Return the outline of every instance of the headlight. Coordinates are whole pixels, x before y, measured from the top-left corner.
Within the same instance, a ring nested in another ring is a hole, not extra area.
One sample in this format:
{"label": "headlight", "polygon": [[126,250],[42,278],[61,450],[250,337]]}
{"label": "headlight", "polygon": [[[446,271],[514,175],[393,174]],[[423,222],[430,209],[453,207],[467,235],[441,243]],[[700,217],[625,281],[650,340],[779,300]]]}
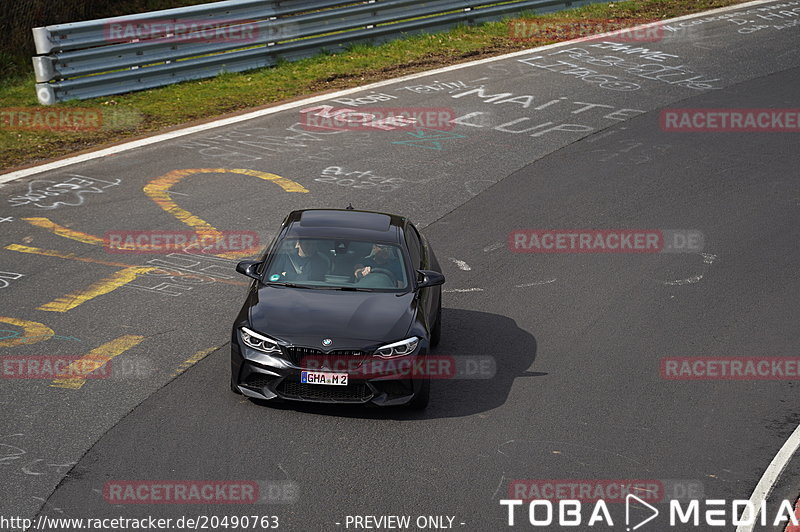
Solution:
{"label": "headlight", "polygon": [[376,350],[375,355],[381,358],[389,358],[408,355],[413,353],[417,348],[419,341],[419,337],[412,337],[407,339],[380,347]]}
{"label": "headlight", "polygon": [[255,332],[245,327],[241,327],[240,332],[242,340],[247,346],[264,353],[271,354],[280,354],[281,351],[276,341]]}

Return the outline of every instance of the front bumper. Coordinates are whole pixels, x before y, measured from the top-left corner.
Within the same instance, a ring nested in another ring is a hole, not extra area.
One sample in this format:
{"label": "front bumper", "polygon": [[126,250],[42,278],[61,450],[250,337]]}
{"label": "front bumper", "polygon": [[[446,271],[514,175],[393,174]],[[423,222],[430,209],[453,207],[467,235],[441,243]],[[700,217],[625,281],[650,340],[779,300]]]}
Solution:
{"label": "front bumper", "polygon": [[[231,343],[231,373],[232,383],[245,396],[265,400],[279,400],[336,404],[367,404],[377,406],[403,405],[411,401],[422,386],[422,379],[417,377],[392,375],[391,372],[371,377],[366,375],[349,372],[349,381],[347,386],[326,385],[301,383],[301,374],[302,370],[321,371],[335,371],[329,369],[305,368],[301,365],[290,362],[287,357],[260,356],[248,347],[240,344],[237,339]],[[403,357],[410,364],[424,356],[425,349],[420,347],[417,353]],[[370,354],[363,358],[367,361],[375,360]],[[247,350],[249,359],[244,358],[242,351]]]}

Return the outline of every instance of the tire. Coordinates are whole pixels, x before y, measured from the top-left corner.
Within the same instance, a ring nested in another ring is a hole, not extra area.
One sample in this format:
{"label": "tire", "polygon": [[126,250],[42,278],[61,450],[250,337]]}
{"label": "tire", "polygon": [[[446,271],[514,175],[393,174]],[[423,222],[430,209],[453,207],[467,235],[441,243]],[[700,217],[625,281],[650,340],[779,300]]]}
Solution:
{"label": "tire", "polygon": [[408,407],[413,410],[423,410],[428,406],[430,398],[430,378],[426,378],[423,382],[420,389],[414,397],[408,404]]}
{"label": "tire", "polygon": [[430,341],[431,347],[435,347],[439,344],[441,337],[441,316],[442,312],[441,307],[441,298],[440,296],[439,304],[439,308],[437,313],[437,317],[431,332]]}
{"label": "tire", "polygon": [[242,393],[234,383],[233,378],[231,378],[230,383],[230,388],[233,393],[240,395],[242,395]]}

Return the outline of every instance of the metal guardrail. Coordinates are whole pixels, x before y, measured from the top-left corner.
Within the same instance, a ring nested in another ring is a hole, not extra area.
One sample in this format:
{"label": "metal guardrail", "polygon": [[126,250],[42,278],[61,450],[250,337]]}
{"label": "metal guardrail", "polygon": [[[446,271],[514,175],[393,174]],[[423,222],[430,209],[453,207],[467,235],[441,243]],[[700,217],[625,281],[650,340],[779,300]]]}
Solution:
{"label": "metal guardrail", "polygon": [[38,101],[45,105],[72,99],[85,99],[153,88],[183,81],[207,78],[226,72],[237,72],[274,65],[281,61],[293,61],[327,52],[336,52],[360,43],[377,44],[410,34],[441,31],[463,24],[483,23],[523,12],[550,12],[604,0],[493,0],[371,0],[357,3],[351,0],[227,0],[212,3],[127,16],[36,28],[32,29],[37,53],[33,60]]}

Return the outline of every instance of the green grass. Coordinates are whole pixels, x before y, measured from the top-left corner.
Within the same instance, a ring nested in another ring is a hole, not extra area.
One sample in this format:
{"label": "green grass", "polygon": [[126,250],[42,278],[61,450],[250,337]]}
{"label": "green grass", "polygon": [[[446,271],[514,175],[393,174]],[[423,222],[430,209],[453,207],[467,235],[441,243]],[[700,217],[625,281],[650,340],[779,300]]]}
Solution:
{"label": "green grass", "polygon": [[[371,82],[445,65],[532,47],[554,41],[552,36],[544,35],[534,40],[518,41],[510,39],[507,22],[495,22],[473,27],[463,26],[444,33],[414,36],[377,46],[355,45],[342,53],[323,55],[291,63],[282,62],[276,67],[238,73],[228,73],[206,80],[176,84],[156,89],[88,100],[59,103],[53,108],[74,107],[102,108],[104,112],[104,125],[100,131],[70,132],[13,130],[0,121],[0,169],[39,161],[152,132],[169,127],[274,103],[321,91],[359,86]],[[629,0],[622,3],[597,4],[537,17],[528,15],[524,18],[559,19],[603,19],[622,26],[638,23],[643,19],[657,20],[693,13],[738,3],[742,0]],[[40,107],[35,97],[33,72],[21,74],[13,65],[0,81],[0,99],[3,108]],[[650,43],[643,46],[657,48],[657,43]]]}

